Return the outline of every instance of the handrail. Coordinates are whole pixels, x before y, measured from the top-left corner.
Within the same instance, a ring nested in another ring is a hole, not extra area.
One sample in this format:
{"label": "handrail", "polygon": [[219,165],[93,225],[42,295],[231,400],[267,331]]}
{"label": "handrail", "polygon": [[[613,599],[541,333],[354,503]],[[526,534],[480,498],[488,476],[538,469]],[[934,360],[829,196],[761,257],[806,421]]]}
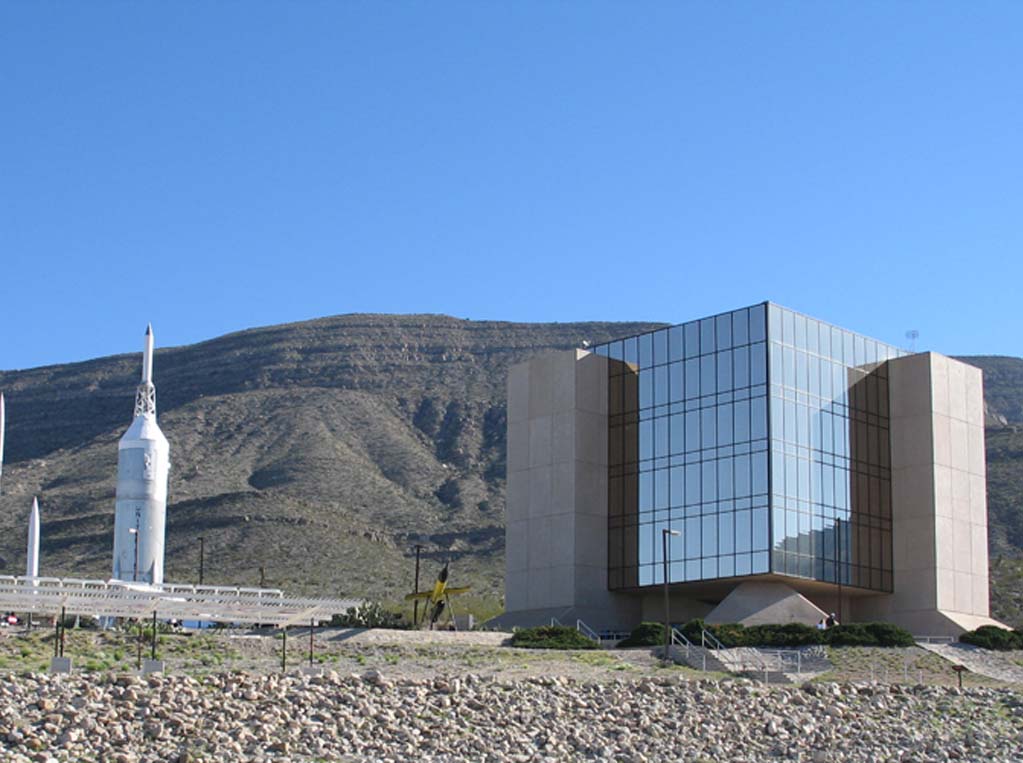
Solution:
{"label": "handrail", "polygon": [[555,617],[551,617],[550,621],[550,625],[553,627],[563,627],[563,626],[559,619]]}
{"label": "handrail", "polygon": [[685,649],[686,657],[689,658],[692,644],[688,638],[680,631],[674,627],[671,627],[671,643],[673,646],[684,647]]}
{"label": "handrail", "polygon": [[602,642],[598,633],[584,623],[581,619],[576,619],[576,630],[592,640],[596,641],[599,645]]}
{"label": "handrail", "polygon": [[[705,629],[701,629],[701,644],[704,648],[710,648],[716,650],[720,650],[725,649],[725,646],[711,633]],[[708,641],[711,645],[708,647]]]}

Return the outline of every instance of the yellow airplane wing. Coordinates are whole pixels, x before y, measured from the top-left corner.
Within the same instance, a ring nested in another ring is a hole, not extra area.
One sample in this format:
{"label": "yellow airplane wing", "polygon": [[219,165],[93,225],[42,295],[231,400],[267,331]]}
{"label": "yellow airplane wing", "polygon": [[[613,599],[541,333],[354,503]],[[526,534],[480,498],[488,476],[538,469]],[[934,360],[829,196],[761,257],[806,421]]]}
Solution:
{"label": "yellow airplane wing", "polygon": [[425,592],[413,593],[405,595],[405,600],[408,601],[419,599],[427,599],[431,598],[433,594],[432,591],[427,591]]}
{"label": "yellow airplane wing", "polygon": [[467,586],[463,587],[449,587],[444,590],[445,595],[451,595],[464,593],[470,590],[472,586]]}

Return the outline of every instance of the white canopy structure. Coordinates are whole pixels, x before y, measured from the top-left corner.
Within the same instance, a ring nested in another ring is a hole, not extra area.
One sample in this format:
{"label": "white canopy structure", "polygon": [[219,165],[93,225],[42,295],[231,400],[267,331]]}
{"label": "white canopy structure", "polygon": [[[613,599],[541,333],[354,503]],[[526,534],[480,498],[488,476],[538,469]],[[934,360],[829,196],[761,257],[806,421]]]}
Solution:
{"label": "white canopy structure", "polygon": [[362,602],[354,599],[293,598],[276,589],[243,588],[178,584],[151,585],[117,581],[0,576],[0,611],[59,615],[62,610],[69,615],[84,615],[96,617],[147,618],[155,615],[161,619],[270,624],[280,627],[296,624],[327,621],[335,614],[341,614]]}

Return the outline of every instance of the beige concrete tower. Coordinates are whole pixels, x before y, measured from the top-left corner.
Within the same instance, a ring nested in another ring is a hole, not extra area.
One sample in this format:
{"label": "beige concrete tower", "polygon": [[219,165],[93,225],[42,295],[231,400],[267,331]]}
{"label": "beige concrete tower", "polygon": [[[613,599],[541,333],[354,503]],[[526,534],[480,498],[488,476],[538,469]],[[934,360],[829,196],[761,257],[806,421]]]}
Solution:
{"label": "beige concrete tower", "polygon": [[607,359],[581,349],[545,355],[511,367],[508,383],[508,460],[506,552],[506,613],[500,620],[506,625],[543,623],[555,617],[570,625],[578,618],[595,628],[631,627],[639,613],[639,601],[607,591],[607,553],[608,385]]}
{"label": "beige concrete tower", "polygon": [[855,613],[858,619],[882,618],[896,623],[919,635],[951,635],[992,622],[989,615],[986,479],[982,372],[975,367],[929,351],[890,360],[890,374],[893,549],[893,595],[863,601]]}

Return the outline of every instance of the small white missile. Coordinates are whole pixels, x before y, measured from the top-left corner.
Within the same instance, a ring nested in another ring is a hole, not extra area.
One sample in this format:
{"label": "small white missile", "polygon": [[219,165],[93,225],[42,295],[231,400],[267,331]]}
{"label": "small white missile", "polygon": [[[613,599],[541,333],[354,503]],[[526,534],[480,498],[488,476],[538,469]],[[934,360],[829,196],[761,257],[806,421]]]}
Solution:
{"label": "small white missile", "polygon": [[147,324],[147,328],[145,336],[141,382],[144,384],[152,383],[153,355],[154,339],[151,324]]}
{"label": "small white missile", "polygon": [[[0,391],[0,480],[2,480],[3,461],[4,453],[5,425],[6,416],[5,413],[5,403],[3,393]],[[2,487],[2,481],[0,481],[0,487]]]}
{"label": "small white missile", "polygon": [[39,569],[40,531],[40,518],[38,502],[37,498],[34,498],[30,516],[28,535],[28,539],[26,573],[26,577],[31,578],[37,578]]}

